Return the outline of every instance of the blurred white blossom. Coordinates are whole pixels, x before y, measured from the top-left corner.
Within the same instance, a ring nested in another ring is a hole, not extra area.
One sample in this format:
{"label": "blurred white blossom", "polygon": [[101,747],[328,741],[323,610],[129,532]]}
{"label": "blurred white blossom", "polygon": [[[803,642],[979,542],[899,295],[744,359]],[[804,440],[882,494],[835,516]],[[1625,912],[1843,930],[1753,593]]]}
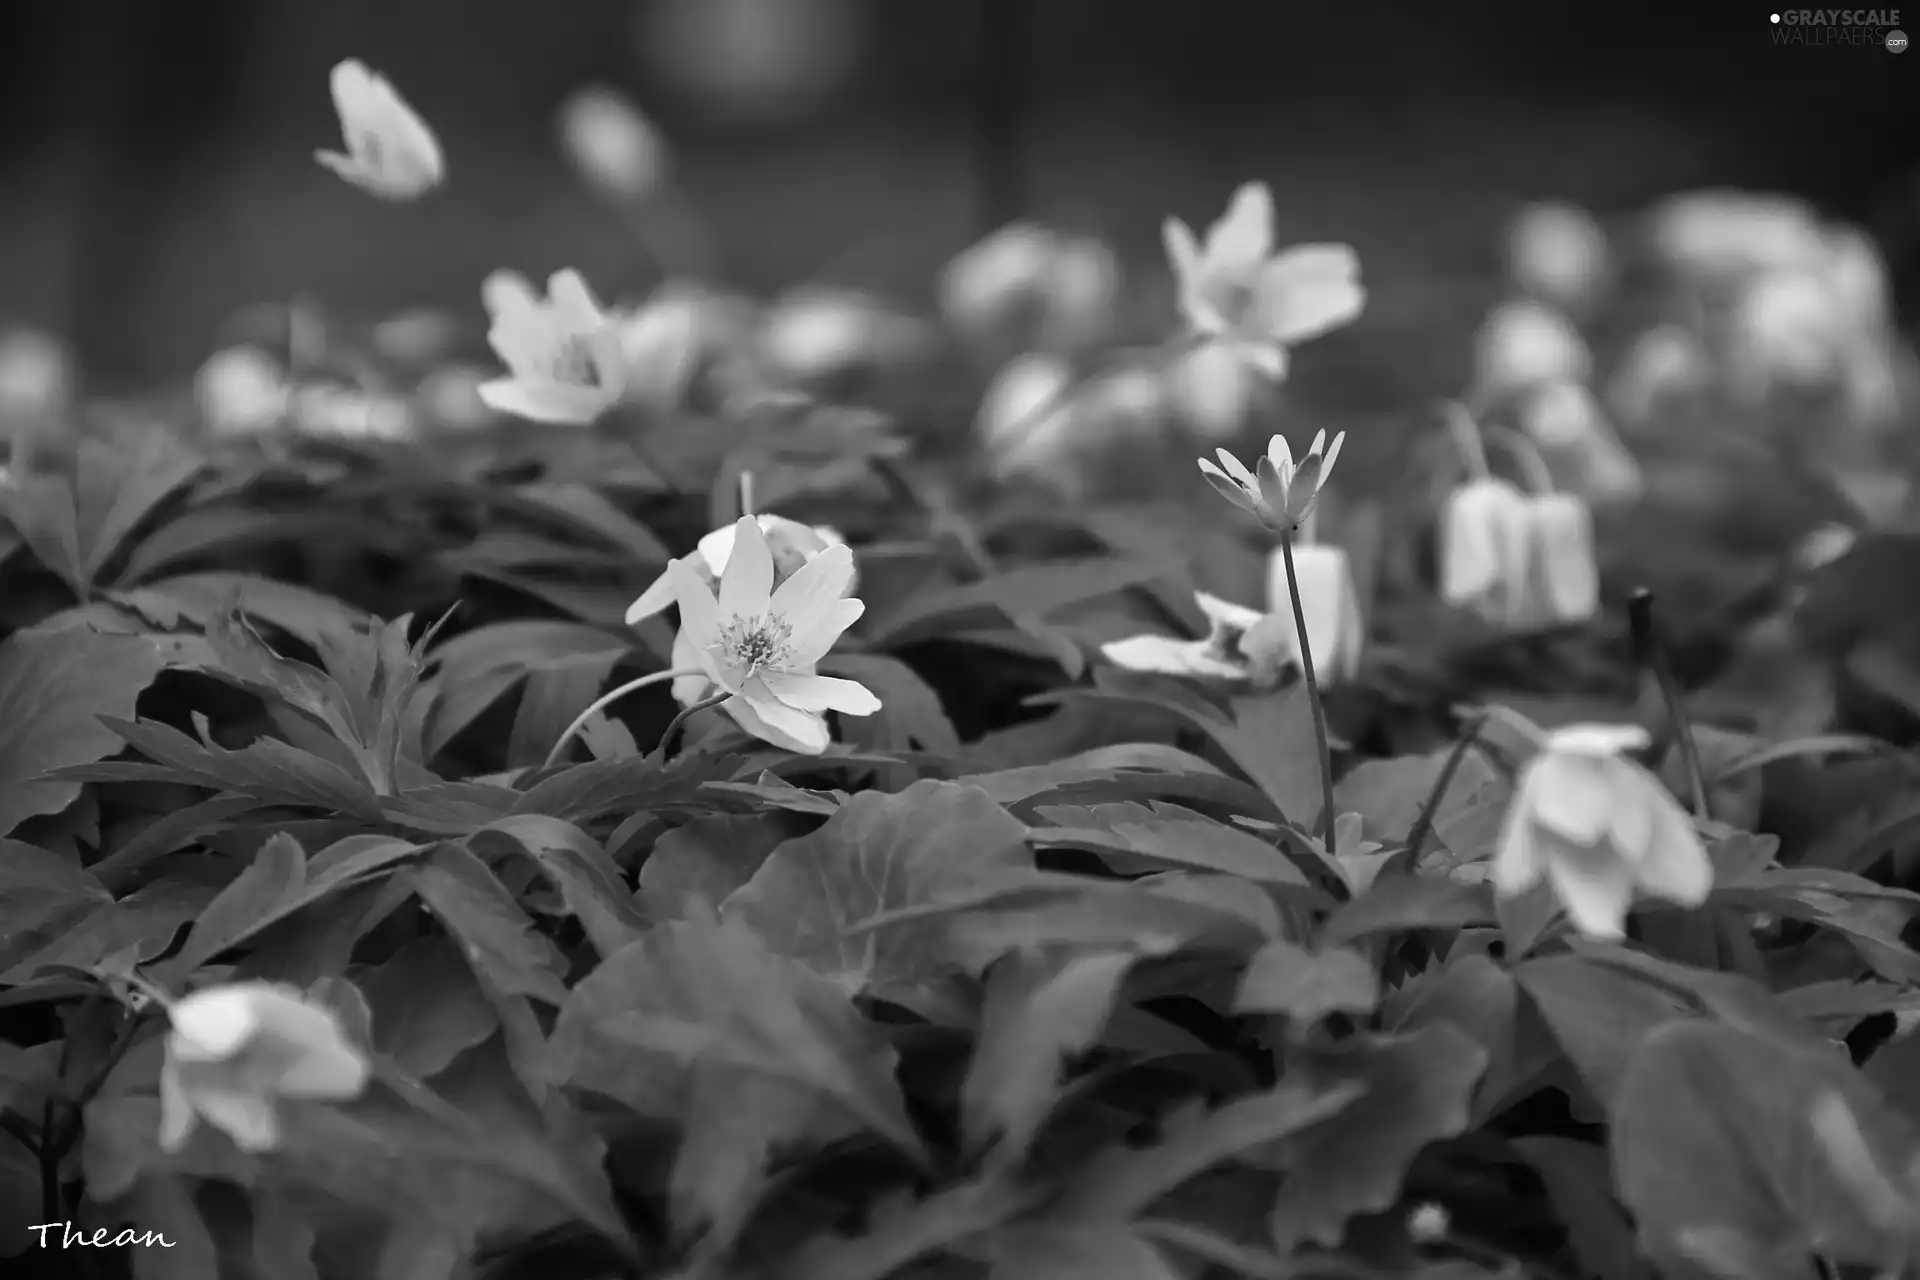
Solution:
{"label": "blurred white blossom", "polygon": [[625,392],[633,399],[664,411],[681,403],[707,352],[709,326],[707,297],[695,289],[668,286],[662,288],[641,305],[619,316],[616,321],[623,355]]}
{"label": "blurred white blossom", "polygon": [[570,161],[588,182],[608,194],[629,201],[645,201],[667,177],[667,147],[659,132],[633,102],[618,91],[604,86],[591,86],[576,91],[565,100],[559,111],[559,129],[562,146]]}
{"label": "blurred white blossom", "polygon": [[387,80],[354,58],[337,63],[331,74],[331,89],[347,152],[316,151],[315,158],[345,180],[378,197],[398,201],[416,198],[439,184],[444,176],[443,156],[434,134]]}
{"label": "blurred white blossom", "polygon": [[1599,610],[1599,577],[1591,509],[1578,494],[1560,492],[1529,495],[1526,510],[1530,581],[1523,598],[1528,606],[1520,621],[1522,626],[1543,628],[1582,624],[1592,620]]}
{"label": "blurred white blossom", "polygon": [[1509,481],[1493,476],[1471,478],[1453,490],[1443,507],[1438,533],[1440,596],[1449,604],[1470,609],[1496,626],[1516,627],[1528,610],[1533,559],[1527,495]]}
{"label": "blurred white blossom", "polygon": [[254,346],[242,345],[218,350],[203,363],[196,376],[194,386],[195,399],[203,421],[212,433],[223,436],[249,435],[273,428],[287,417],[291,393],[279,361]]}
{"label": "blurred white blossom", "polygon": [[1712,887],[1713,867],[1692,821],[1660,780],[1621,753],[1648,746],[1649,734],[1637,726],[1571,724],[1546,732],[1537,753],[1525,764],[1509,805],[1504,831],[1492,864],[1491,878],[1498,895],[1511,898],[1545,879],[1576,929],[1591,937],[1614,939],[1624,936],[1624,921],[1638,889],[1688,908],[1703,904]]}
{"label": "blurred white blossom", "polygon": [[1074,373],[1065,360],[1051,355],[1031,352],[1007,362],[986,389],[975,420],[975,434],[995,477],[1002,479],[1025,475],[1064,480],[1072,488],[1073,461],[1078,451],[1079,423],[1074,395]]}
{"label": "blurred white blossom", "polygon": [[1714,363],[1704,343],[1691,329],[1676,323],[1662,322],[1641,333],[1628,346],[1608,386],[1608,400],[1619,421],[1635,426],[1646,425],[1668,406],[1704,392],[1714,383]]}
{"label": "blurred white blossom", "polygon": [[1352,322],[1364,308],[1366,294],[1359,281],[1359,260],[1351,245],[1310,243],[1274,253],[1274,208],[1270,189],[1263,183],[1249,183],[1238,188],[1225,214],[1210,227],[1203,247],[1185,221],[1169,217],[1162,228],[1165,247],[1178,284],[1180,308],[1188,325],[1200,336],[1226,345],[1251,367],[1276,380],[1286,375],[1289,348]]}
{"label": "blurred white blossom", "polygon": [[1520,404],[1519,421],[1526,437],[1538,448],[1557,488],[1576,493],[1594,503],[1622,502],[1638,497],[1645,484],[1639,463],[1609,422],[1591,392],[1580,382],[1560,379],[1535,387]]}
{"label": "blurred white blossom", "polygon": [[1732,307],[1728,325],[1730,372],[1739,391],[1757,400],[1781,388],[1820,389],[1839,385],[1845,344],[1851,337],[1839,300],[1824,273],[1808,268],[1780,269],[1761,272],[1745,283]]}
{"label": "blurred white blossom", "polygon": [[620,399],[625,392],[625,357],[618,325],[599,308],[579,273],[570,269],[555,273],[549,280],[547,298],[541,299],[524,278],[507,271],[494,272],[483,285],[483,297],[493,320],[487,338],[511,376],[490,381],[480,388],[481,398],[496,412],[543,423],[581,425],[591,423]]}
{"label": "blurred white blossom", "polygon": [[414,437],[416,424],[407,403],[396,395],[346,386],[315,384],[296,388],[292,392],[291,417],[296,426],[309,434],[354,439],[400,441]]}
{"label": "blurred white blossom", "polygon": [[1585,382],[1592,372],[1592,356],[1587,343],[1573,323],[1557,309],[1529,300],[1514,300],[1495,309],[1482,324],[1475,341],[1475,396],[1483,405],[1555,381]]}
{"label": "blurred white blossom", "polygon": [[279,1147],[281,1138],[279,1104],[282,1099],[350,1100],[362,1094],[372,1074],[365,1052],[351,1042],[338,1016],[290,987],[254,981],[204,988],[181,999],[168,1010],[170,1023],[160,1075],[159,1147],[168,1152],[179,1152],[201,1120],[225,1133],[245,1152],[265,1152]]}
{"label": "blurred white blossom", "polygon": [[978,343],[997,335],[1028,329],[1028,345],[1056,352],[1073,352],[1097,340],[1107,326],[1122,282],[1119,264],[1110,249],[1098,239],[1063,235],[1031,222],[1015,222],[999,229],[956,256],[943,270],[939,284],[940,306],[954,328]]}
{"label": "blurred white blossom", "polygon": [[1259,372],[1247,364],[1233,348],[1223,344],[1205,344],[1181,355],[1167,370],[1165,377],[1167,396],[1181,420],[1201,439],[1210,442],[1226,442],[1235,439],[1247,424],[1261,390]]}
{"label": "blurred white blossom", "polygon": [[17,326],[0,335],[0,423],[11,421],[48,421],[59,417],[70,407],[74,392],[74,371],[66,347],[55,338],[33,327]]}
{"label": "blurred white blossom", "polygon": [[1609,282],[1611,267],[1608,239],[1598,220],[1584,209],[1569,204],[1548,202],[1529,205],[1519,213],[1508,232],[1508,270],[1520,291],[1555,307],[1578,314],[1594,306]]}
{"label": "blurred white blossom", "polygon": [[[1357,676],[1366,645],[1366,630],[1350,558],[1345,548],[1333,543],[1299,542],[1293,551],[1301,605],[1317,682],[1324,687],[1349,682]],[[1268,614],[1248,632],[1241,644],[1252,662],[1262,665],[1301,665],[1298,631],[1295,625],[1282,548],[1276,548],[1269,554],[1267,592]]]}
{"label": "blurred white blossom", "polygon": [[1157,634],[1141,634],[1102,644],[1104,657],[1123,669],[1195,678],[1246,680],[1256,676],[1253,666],[1241,647],[1242,639],[1264,616],[1259,612],[1202,591],[1195,591],[1196,603],[1211,625],[1208,634],[1200,639],[1184,640]]}
{"label": "blurred white blossom", "polygon": [[1713,189],[1676,194],[1656,205],[1648,217],[1648,237],[1655,254],[1670,267],[1686,275],[1709,280],[1730,280],[1761,270],[1802,269],[1819,264],[1830,252],[1816,213],[1802,201],[1784,195]]}
{"label": "blurred white blossom", "polygon": [[793,291],[769,306],[761,318],[759,349],[763,358],[780,374],[802,381],[828,378],[856,369],[888,364],[910,351],[920,335],[913,321],[882,308],[875,300],[858,291],[822,286],[808,286]]}
{"label": "blurred white blossom", "polygon": [[488,377],[487,371],[473,365],[454,364],[432,370],[421,381],[415,392],[415,399],[424,417],[436,426],[461,430],[482,427],[494,420],[494,415],[478,392]]}

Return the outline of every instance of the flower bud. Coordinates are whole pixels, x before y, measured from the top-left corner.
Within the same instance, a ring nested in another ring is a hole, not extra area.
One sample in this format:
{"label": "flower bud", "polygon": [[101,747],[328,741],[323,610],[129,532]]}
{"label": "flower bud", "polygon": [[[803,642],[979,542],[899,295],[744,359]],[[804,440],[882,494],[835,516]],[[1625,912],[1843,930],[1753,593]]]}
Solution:
{"label": "flower bud", "polygon": [[1514,301],[1497,308],[1484,322],[1476,338],[1476,388],[1479,399],[1488,400],[1527,391],[1551,381],[1585,382],[1593,370],[1589,346],[1572,323],[1559,311],[1536,302]]}
{"label": "flower bud", "polygon": [[47,421],[63,415],[72,400],[74,376],[66,349],[59,341],[35,329],[20,326],[0,336],[0,422],[12,420]]}
{"label": "flower bud", "polygon": [[560,114],[561,139],[568,157],[584,177],[604,191],[629,200],[644,200],[657,189],[666,176],[666,148],[659,133],[631,101],[610,87],[588,87],[577,91],[564,102]]}
{"label": "flower bud", "polygon": [[222,436],[253,434],[276,426],[288,412],[290,393],[279,363],[266,353],[252,346],[236,346],[217,351],[201,367],[195,379],[195,397],[204,423],[212,433]]}
{"label": "flower bud", "polygon": [[1496,626],[1515,626],[1524,615],[1531,583],[1532,543],[1528,497],[1510,483],[1491,476],[1471,480],[1454,490],[1446,502],[1439,530],[1440,590],[1442,598],[1450,604],[1469,607]]}
{"label": "flower bud", "polygon": [[1168,397],[1179,415],[1200,438],[1212,443],[1234,439],[1247,423],[1259,385],[1259,375],[1227,344],[1209,341],[1184,356],[1167,373]]}
{"label": "flower bud", "polygon": [[[1292,550],[1300,600],[1317,681],[1326,687],[1356,678],[1366,640],[1357,587],[1346,550],[1336,544],[1304,544]],[[1248,631],[1241,645],[1256,666],[1275,660],[1298,663],[1300,651],[1283,551],[1278,548],[1270,555],[1268,579],[1269,615]]]}
{"label": "flower bud", "polygon": [[1640,494],[1644,480],[1637,461],[1608,422],[1589,391],[1578,382],[1556,381],[1536,388],[1522,405],[1521,426],[1543,455],[1556,485],[1581,495],[1595,503],[1631,500]]}
{"label": "flower bud", "polygon": [[1531,541],[1529,602],[1532,607],[1530,621],[1543,627],[1587,623],[1598,613],[1599,583],[1591,510],[1579,496],[1567,493],[1537,494],[1527,501],[1526,518]]}

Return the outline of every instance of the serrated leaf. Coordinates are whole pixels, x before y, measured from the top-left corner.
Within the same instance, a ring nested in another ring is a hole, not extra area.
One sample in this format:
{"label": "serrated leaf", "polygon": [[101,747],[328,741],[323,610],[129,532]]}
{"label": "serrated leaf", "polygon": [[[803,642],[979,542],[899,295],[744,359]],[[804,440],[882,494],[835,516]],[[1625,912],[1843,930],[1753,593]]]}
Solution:
{"label": "serrated leaf", "polygon": [[870,634],[876,647],[893,647],[934,633],[950,633],[983,612],[997,613],[1016,623],[1023,618],[1038,620],[1065,607],[1116,592],[1163,575],[1166,566],[1152,561],[1112,557],[1092,557],[1079,560],[1032,563],[981,581],[919,592],[875,622]]}
{"label": "serrated leaf", "polygon": [[1362,1015],[1372,1013],[1380,994],[1380,977],[1372,963],[1357,952],[1341,946],[1312,952],[1279,938],[1266,944],[1252,959],[1243,976],[1234,1001],[1235,1011],[1285,1015],[1300,1024],[1313,1024],[1334,1011]]}
{"label": "serrated leaf", "polygon": [[1920,894],[1880,885],[1863,877],[1822,867],[1773,868],[1716,886],[1713,900],[1748,911],[1759,911],[1835,929],[1877,975],[1888,980],[1910,984],[1920,983],[1920,956],[1902,942],[1902,932],[1920,913]]}
{"label": "serrated leaf", "polygon": [[1441,877],[1407,873],[1376,878],[1363,894],[1341,906],[1323,925],[1318,937],[1321,946],[1333,946],[1380,934],[1419,929],[1453,929],[1492,922],[1495,908],[1488,885],[1464,883]]}
{"label": "serrated leaf", "polygon": [[562,980],[567,964],[554,946],[537,931],[514,897],[476,856],[455,844],[440,844],[410,876],[418,894],[462,950],[477,975],[499,995],[532,997],[556,1006],[566,1003],[567,990]]}
{"label": "serrated leaf", "polygon": [[438,669],[431,682],[433,703],[425,725],[425,750],[430,759],[530,672],[569,669],[578,665],[597,670],[631,651],[631,642],[598,628],[564,621],[518,620],[483,626],[449,639],[432,650],[428,661]]}
{"label": "serrated leaf", "polygon": [[214,895],[212,887],[162,879],[112,903],[100,904],[49,939],[33,938],[26,947],[8,951],[0,960],[9,966],[0,973],[0,986],[24,983],[41,969],[56,966],[85,969],[116,956],[131,956],[134,963],[143,963],[167,948],[181,925],[197,916]]}
{"label": "serrated leaf", "polygon": [[196,922],[171,966],[184,976],[257,931],[277,907],[305,886],[307,858],[298,841],[283,833],[266,840],[250,864],[211,901]]}
{"label": "serrated leaf", "polygon": [[1338,1245],[1352,1217],[1385,1211],[1400,1199],[1402,1184],[1414,1159],[1429,1143],[1464,1133],[1472,1120],[1471,1099],[1490,1056],[1464,1032],[1440,1022],[1408,1037],[1352,1040],[1320,1052],[1304,1063],[1308,1077],[1321,1089],[1363,1088],[1364,1099],[1301,1134],[1288,1145],[1289,1174],[1280,1188],[1269,1222],[1275,1249],[1284,1257],[1303,1242]]}
{"label": "serrated leaf", "polygon": [[[1335,806],[1339,813],[1359,813],[1366,837],[1381,842],[1403,842],[1432,796],[1433,789],[1454,751],[1451,746],[1429,753],[1361,761],[1346,772],[1335,786]],[[1451,824],[1480,802],[1483,790],[1503,784],[1500,774],[1477,752],[1468,751],[1461,759],[1454,776],[1435,811],[1432,825],[1434,834],[1451,849],[1446,835]]]}
{"label": "serrated leaf", "polygon": [[749,923],[775,953],[797,959],[850,992],[864,991],[911,1005],[934,996],[951,978],[931,927],[884,928],[849,937],[846,930],[883,913],[925,904],[980,884],[995,872],[1033,867],[1025,827],[979,789],[926,779],[895,795],[867,792],[850,797],[818,830],[776,847],[752,878],[723,902],[722,915]]}
{"label": "serrated leaf", "polygon": [[139,696],[161,672],[165,661],[159,647],[145,637],[102,634],[70,628],[59,632],[21,631],[0,644],[0,723],[6,726],[4,745],[0,745],[0,836],[10,832],[28,817],[59,812],[74,800],[80,789],[79,781],[46,777],[53,770],[97,761],[121,749],[120,735],[101,721],[103,717],[132,717]]}
{"label": "serrated leaf", "polygon": [[637,939],[646,927],[646,920],[634,906],[617,867],[602,846],[578,828],[557,819],[536,815],[518,815],[497,820],[469,837],[470,846],[485,857],[498,845],[528,857],[560,894],[567,912],[578,919],[597,952],[604,958]]}
{"label": "serrated leaf", "polygon": [[1308,887],[1304,875],[1283,851],[1256,837],[1174,804],[1151,802],[1146,805],[1131,803],[1102,804],[1088,807],[1042,806],[1035,813],[1049,825],[1032,829],[1027,837],[1037,848],[1078,848],[1122,856],[1113,859],[1114,870],[1124,873],[1169,865],[1240,876],[1260,883]]}
{"label": "serrated leaf", "polygon": [[1062,1060],[1086,1050],[1099,1036],[1135,955],[1122,952],[1080,956],[1054,966],[1032,955],[1008,956],[989,975],[981,1027],[961,1090],[961,1128],[970,1150],[978,1154],[997,1138],[1003,1159],[1020,1159],[1056,1101]]}
{"label": "serrated leaf", "polygon": [[113,897],[98,879],[74,860],[22,842],[0,838],[0,969],[53,940],[95,911],[113,903]]}

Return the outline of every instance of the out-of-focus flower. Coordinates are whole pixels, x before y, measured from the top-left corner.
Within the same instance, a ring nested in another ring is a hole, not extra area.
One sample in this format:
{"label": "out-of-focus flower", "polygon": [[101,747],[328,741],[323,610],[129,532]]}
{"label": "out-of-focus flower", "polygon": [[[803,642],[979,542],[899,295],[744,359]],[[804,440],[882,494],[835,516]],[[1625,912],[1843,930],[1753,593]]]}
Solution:
{"label": "out-of-focus flower", "polygon": [[1890,325],[1892,316],[1890,276],[1884,256],[1872,237],[1858,227],[1840,224],[1827,229],[1828,257],[1827,278],[1842,313],[1860,330],[1870,332],[1882,330]]}
{"label": "out-of-focus flower", "polygon": [[[1367,639],[1357,586],[1346,549],[1333,543],[1302,543],[1293,550],[1301,604],[1317,680],[1323,687],[1351,681],[1357,676]],[[1264,668],[1301,663],[1298,632],[1295,626],[1282,549],[1276,548],[1269,555],[1267,590],[1269,613],[1243,637],[1242,647],[1252,662]]]}
{"label": "out-of-focus flower", "polygon": [[1201,458],[1198,465],[1208,482],[1234,505],[1257,516],[1275,532],[1289,532],[1307,518],[1335,464],[1344,440],[1344,432],[1337,434],[1329,448],[1324,430],[1318,431],[1305,457],[1296,465],[1285,437],[1277,433],[1270,440],[1268,450],[1258,463],[1256,476],[1224,449],[1215,450],[1222,466]]}
{"label": "out-of-focus flower", "polygon": [[823,752],[831,740],[822,713],[833,710],[852,715],[869,715],[880,709],[881,701],[857,681],[815,675],[815,666],[864,609],[863,602],[846,596],[853,574],[853,555],[845,545],[830,546],[812,557],[776,588],[774,564],[768,542],[754,516],[743,516],[736,524],[735,543],[719,582],[718,599],[690,560],[674,559],[667,570],[680,610],[681,628],[706,676],[731,696],[721,705],[747,732],[807,755]]}
{"label": "out-of-focus flower", "polygon": [[0,421],[45,421],[60,417],[72,402],[74,374],[65,346],[49,335],[31,327],[19,326],[0,335]]}
{"label": "out-of-focus flower", "polygon": [[1073,373],[1065,361],[1052,355],[1032,353],[1011,359],[988,386],[975,420],[976,436],[996,477],[1004,479],[1023,474],[1046,476],[1057,474],[1077,453],[1079,432],[1073,393]]}
{"label": "out-of-focus flower", "polygon": [[1534,301],[1518,300],[1505,303],[1490,314],[1477,333],[1475,345],[1475,397],[1484,404],[1555,381],[1586,382],[1593,368],[1589,346],[1571,321],[1555,309]]}
{"label": "out-of-focus flower", "polygon": [[658,131],[630,99],[608,86],[591,86],[576,91],[563,102],[559,114],[559,129],[563,150],[585,179],[601,190],[622,200],[642,201],[652,194],[666,177],[667,149]]}
{"label": "out-of-focus flower", "polygon": [[[778,515],[762,514],[753,517],[764,536],[774,567],[774,589],[783,585],[799,568],[830,546],[844,545],[844,538],[829,526],[808,526]],[[712,591],[717,589],[736,545],[738,524],[728,524],[703,536],[696,546],[693,567]],[[670,576],[664,573],[633,602],[624,618],[631,627],[658,613],[676,601],[676,587]],[[683,706],[691,706],[704,698],[713,685],[705,674],[680,676],[670,686],[675,700]],[[676,634],[671,657],[673,669],[692,670],[702,666],[694,650],[694,638],[683,626]],[[857,573],[849,573],[845,588],[849,593],[855,588]]]}
{"label": "out-of-focus flower", "polygon": [[1178,285],[1181,310],[1191,328],[1209,339],[1225,343],[1250,365],[1275,380],[1285,377],[1289,348],[1352,322],[1364,308],[1365,292],[1359,281],[1359,259],[1351,246],[1340,244],[1301,245],[1274,254],[1274,212],[1271,191],[1264,183],[1247,183],[1237,190],[1226,213],[1210,228],[1203,248],[1186,222],[1170,217],[1163,226],[1163,239]]}
{"label": "out-of-focus flower", "polygon": [[1449,604],[1469,608],[1495,625],[1514,627],[1527,612],[1532,581],[1532,547],[1527,495],[1509,481],[1488,475],[1467,480],[1448,496],[1439,527],[1440,595]]}
{"label": "out-of-focus flower", "polygon": [[823,106],[856,70],[869,28],[868,13],[853,0],[663,0],[633,7],[635,50],[659,80],[710,113],[729,120],[790,123]]}
{"label": "out-of-focus flower", "polygon": [[331,91],[344,136],[346,152],[316,151],[315,158],[348,182],[380,198],[399,201],[415,199],[440,183],[444,175],[443,156],[434,134],[385,79],[354,58],[337,63],[331,74]]}
{"label": "out-of-focus flower", "polygon": [[1522,597],[1528,607],[1519,620],[1522,626],[1554,627],[1590,622],[1599,609],[1599,580],[1591,508],[1577,494],[1552,492],[1530,495],[1525,508],[1529,558],[1529,585]]}
{"label": "out-of-focus flower", "polygon": [[1638,462],[1615,431],[1584,384],[1560,379],[1534,388],[1521,403],[1519,421],[1526,436],[1539,449],[1552,476],[1555,487],[1576,493],[1595,504],[1628,501],[1640,495],[1644,481]]}
{"label": "out-of-focus flower", "polygon": [[819,286],[796,289],[769,307],[762,317],[759,346],[762,357],[778,374],[804,381],[829,378],[857,368],[888,364],[908,352],[919,338],[916,326],[909,319],[886,311],[871,298],[856,291]]}
{"label": "out-of-focus flower", "polygon": [[227,1133],[242,1150],[261,1153],[278,1147],[281,1131],[278,1103],[282,1099],[349,1100],[363,1093],[371,1074],[366,1054],[351,1042],[338,1016],[291,988],[266,982],[244,982],[206,988],[183,998],[168,1010],[171,1025],[160,1075],[160,1147],[169,1152],[181,1150],[199,1120]]}
{"label": "out-of-focus flower", "polygon": [[1654,775],[1621,753],[1648,746],[1649,734],[1635,726],[1572,724],[1546,732],[1539,752],[1525,765],[1513,796],[1490,876],[1499,895],[1520,895],[1545,878],[1578,931],[1595,938],[1620,938],[1637,889],[1688,908],[1703,904],[1712,887],[1713,867],[1693,823],[1664,785]]}
{"label": "out-of-focus flower", "polygon": [[415,422],[406,402],[395,395],[344,386],[316,384],[297,388],[292,392],[291,417],[296,426],[309,434],[344,438],[396,441],[410,439],[415,433]]}
{"label": "out-of-focus flower", "polygon": [[1726,280],[1763,270],[1801,269],[1818,264],[1829,252],[1816,214],[1806,203],[1783,195],[1711,189],[1677,194],[1656,205],[1648,216],[1648,237],[1655,254],[1672,268],[1698,278]]}
{"label": "out-of-focus flower", "polygon": [[375,326],[371,335],[374,347],[385,358],[416,367],[423,367],[445,358],[459,341],[459,327],[454,317],[446,312],[430,308],[415,308],[390,317]]}
{"label": "out-of-focus flower", "polygon": [[493,320],[487,339],[511,376],[490,381],[479,388],[482,399],[496,412],[543,423],[581,425],[591,423],[621,398],[625,390],[625,359],[619,327],[599,307],[578,272],[567,268],[549,279],[547,299],[540,298],[525,279],[510,272],[494,272],[483,285],[483,297]]}
{"label": "out-of-focus flower", "polygon": [[1730,371],[1738,389],[1757,399],[1783,387],[1818,389],[1837,385],[1842,366],[1842,351],[1851,334],[1834,290],[1821,272],[1803,269],[1781,269],[1759,273],[1743,286],[1732,306],[1728,326]]}
{"label": "out-of-focus flower", "polygon": [[1521,291],[1555,307],[1578,314],[1595,304],[1608,282],[1611,269],[1607,236],[1599,223],[1588,211],[1570,204],[1550,202],[1529,205],[1518,214],[1508,233],[1508,263],[1510,276]]}
{"label": "out-of-focus flower", "polygon": [[1430,1201],[1416,1206],[1408,1216],[1407,1227],[1409,1237],[1417,1243],[1435,1243],[1446,1238],[1450,1229],[1450,1217],[1444,1206]]}
{"label": "out-of-focus flower", "polygon": [[1107,324],[1120,284],[1120,267],[1110,248],[1097,239],[1065,236],[1028,221],[1006,225],[956,256],[941,273],[939,295],[943,312],[956,329],[978,342],[1011,330],[1021,330],[1027,345],[1053,352],[1075,351],[1097,339]]}
{"label": "out-of-focus flower", "polygon": [[625,365],[623,377],[627,396],[660,410],[670,409],[682,402],[706,352],[708,323],[704,296],[689,289],[663,288],[645,303],[616,320]]}
{"label": "out-of-focus flower", "polygon": [[208,430],[220,436],[249,435],[270,429],[286,419],[290,402],[290,390],[279,362],[256,347],[241,345],[217,351],[204,362],[196,376],[194,387],[196,402]]}
{"label": "out-of-focus flower", "polygon": [[1259,611],[1241,606],[1205,592],[1195,591],[1195,600],[1211,627],[1206,637],[1190,641],[1156,634],[1142,634],[1104,643],[1101,648],[1107,659],[1123,669],[1188,677],[1246,681],[1255,677],[1253,666],[1241,647],[1242,638],[1263,616]]}
{"label": "out-of-focus flower", "polygon": [[479,388],[487,379],[487,371],[474,366],[459,364],[433,370],[424,377],[415,391],[415,400],[427,421],[437,426],[461,430],[483,427],[495,419],[479,392]]}
{"label": "out-of-focus flower", "polygon": [[1639,335],[1627,348],[1609,386],[1608,400],[1619,421],[1637,426],[1646,424],[1668,405],[1702,393],[1711,385],[1714,375],[1711,357],[1699,337],[1687,327],[1669,322],[1656,325]]}
{"label": "out-of-focus flower", "polygon": [[1223,441],[1234,439],[1246,424],[1259,391],[1258,372],[1246,364],[1231,347],[1221,344],[1206,344],[1182,355],[1166,373],[1167,394],[1181,418],[1202,440]]}
{"label": "out-of-focus flower", "polygon": [[1845,525],[1830,523],[1815,528],[1807,534],[1794,546],[1791,557],[1794,567],[1801,572],[1811,572],[1825,567],[1849,553],[1857,540],[1856,532]]}

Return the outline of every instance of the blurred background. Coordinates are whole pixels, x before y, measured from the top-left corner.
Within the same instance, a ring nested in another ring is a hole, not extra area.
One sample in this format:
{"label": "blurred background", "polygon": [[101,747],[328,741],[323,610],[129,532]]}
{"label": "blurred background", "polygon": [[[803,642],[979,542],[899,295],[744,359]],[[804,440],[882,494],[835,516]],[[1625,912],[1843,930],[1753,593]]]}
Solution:
{"label": "blurred background", "polygon": [[[621,219],[582,187],[556,147],[554,110],[577,87],[599,81],[628,91],[667,131],[680,188],[709,231],[728,282],[763,291],[819,276],[924,302],[937,265],[989,228],[1023,212],[1109,237],[1130,264],[1157,264],[1162,216],[1209,222],[1242,179],[1265,178],[1276,190],[1280,240],[1342,239],[1358,247],[1373,295],[1361,328],[1445,327],[1492,296],[1500,227],[1520,200],[1565,197],[1611,217],[1679,187],[1728,184],[1794,191],[1878,234],[1906,293],[1920,197],[1920,53],[1778,45],[1764,6],[1538,5],[1508,0],[1301,5],[1247,0],[170,0],[9,0],[0,52],[0,319],[38,324],[76,344],[97,390],[186,375],[220,340],[223,321],[241,307],[305,296],[332,312],[372,316],[424,302],[480,313],[479,280],[500,265],[538,276],[570,264],[615,298],[655,283]],[[327,69],[349,56],[385,73],[439,133],[449,161],[447,187],[412,206],[372,201],[313,162],[313,149],[340,145]]]}

